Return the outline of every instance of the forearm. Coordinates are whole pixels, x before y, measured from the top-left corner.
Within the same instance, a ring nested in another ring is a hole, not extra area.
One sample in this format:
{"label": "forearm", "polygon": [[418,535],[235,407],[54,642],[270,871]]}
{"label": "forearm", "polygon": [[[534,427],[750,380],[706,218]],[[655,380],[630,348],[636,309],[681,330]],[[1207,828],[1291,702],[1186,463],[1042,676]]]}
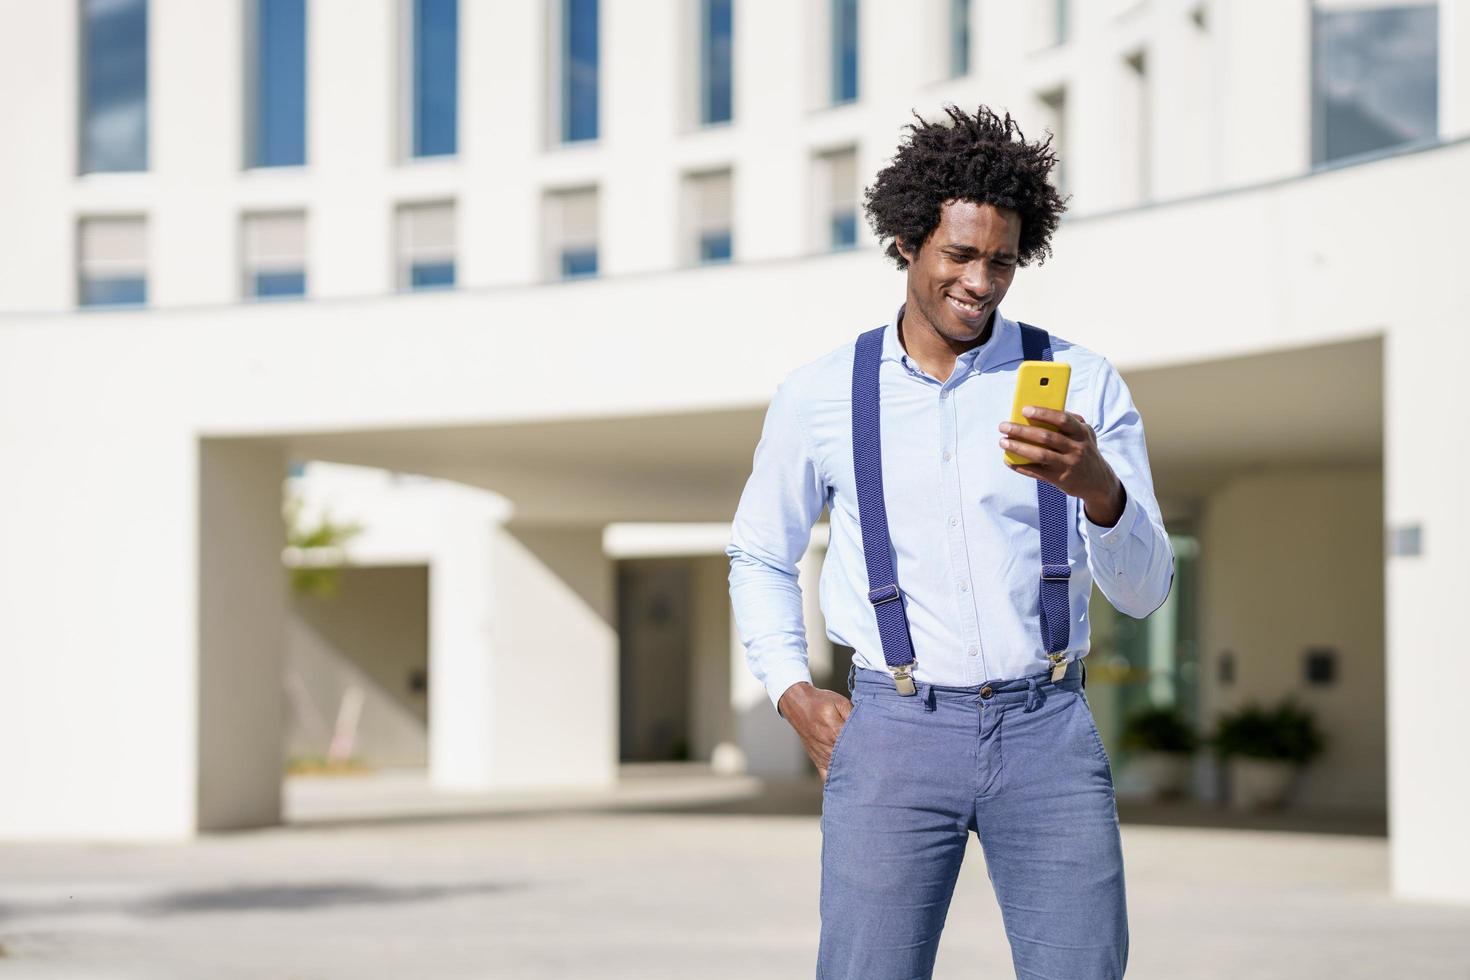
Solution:
{"label": "forearm", "polygon": [[794,683],[811,682],[803,610],[802,592],[795,576],[773,567],[737,549],[732,549],[729,581],[732,608],[738,635],[745,648],[748,667],[766,689],[773,705],[778,707],[782,696]]}

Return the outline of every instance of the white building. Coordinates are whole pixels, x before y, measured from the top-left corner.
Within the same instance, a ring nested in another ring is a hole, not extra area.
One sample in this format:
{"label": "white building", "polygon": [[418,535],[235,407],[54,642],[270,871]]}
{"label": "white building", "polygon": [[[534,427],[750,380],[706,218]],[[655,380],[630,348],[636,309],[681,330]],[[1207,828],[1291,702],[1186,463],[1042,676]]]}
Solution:
{"label": "white building", "polygon": [[[1470,844],[1458,825],[1470,788],[1460,723],[1470,667],[1452,617],[1470,588],[1457,366],[1470,362],[1462,229],[1470,225],[1470,0],[1415,3],[1279,0],[1012,2],[1008,0],[75,0],[0,10],[0,86],[10,121],[0,155],[0,640],[0,837],[162,838],[275,821],[279,807],[286,649],[303,621],[282,573],[282,485],[293,460],[353,463],[450,480],[379,490],[371,563],[418,568],[427,676],[425,755],[439,785],[478,788],[606,784],[622,757],[705,757],[737,744],[754,766],[799,772],[804,760],[731,642],[722,547],[770,393],[786,372],[889,318],[904,286],[859,220],[859,191],[889,156],[911,111],[984,102],[1056,134],[1073,203],[1047,265],[1020,271],[1006,310],[1106,354],[1125,374],[1146,421],[1156,484],[1182,565],[1170,604],[1143,624],[1099,610],[1088,686],[1108,735],[1139,700],[1181,704],[1201,725],[1246,700],[1295,694],[1315,711],[1331,743],[1296,790],[1301,809],[1388,816],[1396,895],[1470,902]],[[840,665],[812,608],[813,662]],[[806,566],[814,584],[822,553],[819,533]]]}

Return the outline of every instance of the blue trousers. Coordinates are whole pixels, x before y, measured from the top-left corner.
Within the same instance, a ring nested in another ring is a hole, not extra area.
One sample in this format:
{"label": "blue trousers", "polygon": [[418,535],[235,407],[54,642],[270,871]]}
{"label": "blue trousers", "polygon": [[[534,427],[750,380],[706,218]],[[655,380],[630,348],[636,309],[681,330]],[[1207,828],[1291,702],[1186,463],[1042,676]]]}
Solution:
{"label": "blue trousers", "polygon": [[817,980],[919,980],[931,977],[940,937],[971,830],[978,834],[1008,939],[1016,977],[1028,980],[1107,980],[1124,976],[1128,937],[1123,861],[1111,766],[1081,685],[1080,661],[1074,661],[1061,681],[1051,683],[1049,671],[972,687],[941,687],[919,683],[917,696],[899,696],[889,673],[855,668],[849,679],[854,707],[834,746],[824,791],[822,821],[821,933]]}

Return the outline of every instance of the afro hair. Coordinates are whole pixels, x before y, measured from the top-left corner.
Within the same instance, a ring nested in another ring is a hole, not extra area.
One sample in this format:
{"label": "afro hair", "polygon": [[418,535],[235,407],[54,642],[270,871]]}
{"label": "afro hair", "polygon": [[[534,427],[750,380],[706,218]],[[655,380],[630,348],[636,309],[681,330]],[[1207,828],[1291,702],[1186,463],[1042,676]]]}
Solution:
{"label": "afro hair", "polygon": [[942,204],[955,199],[1013,209],[1022,217],[1018,263],[1043,262],[1051,253],[1050,240],[1065,209],[1065,201],[1047,178],[1057,161],[1050,133],[1044,140],[1029,142],[1008,112],[1002,119],[982,104],[973,116],[953,105],[943,107],[951,122],[930,123],[914,112],[919,124],[905,124],[910,132],[902,141],[892,161],[864,192],[864,208],[871,227],[901,270],[909,265],[896,245],[901,239],[908,248],[921,247],[940,223]]}

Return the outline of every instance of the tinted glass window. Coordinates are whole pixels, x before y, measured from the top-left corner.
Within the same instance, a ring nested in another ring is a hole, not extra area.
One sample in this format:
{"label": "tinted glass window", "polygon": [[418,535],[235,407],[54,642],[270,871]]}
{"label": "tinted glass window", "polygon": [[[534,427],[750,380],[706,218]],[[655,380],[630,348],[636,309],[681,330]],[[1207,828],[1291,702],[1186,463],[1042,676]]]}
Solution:
{"label": "tinted glass window", "polygon": [[733,0],[703,0],[701,31],[701,79],[702,83],[701,122],[708,123],[729,121],[732,117],[733,65]]}
{"label": "tinted glass window", "polygon": [[146,225],[143,219],[134,217],[83,218],[78,227],[77,253],[78,303],[82,307],[125,305],[139,305],[147,302],[146,243]]}
{"label": "tinted glass window", "polygon": [[457,153],[457,90],[458,0],[414,0],[413,85],[413,155],[418,156],[447,155]]}
{"label": "tinted glass window", "polygon": [[563,141],[596,139],[598,135],[598,74],[599,58],[598,27],[599,7],[598,0],[562,0],[561,37]]}
{"label": "tinted glass window", "polygon": [[83,172],[147,170],[147,28],[148,6],[146,0],[83,0],[81,8],[82,22],[82,118],[80,138],[80,165]]}
{"label": "tinted glass window", "polygon": [[255,0],[257,14],[255,56],[254,130],[250,163],[254,166],[288,166],[305,164],[305,131],[306,19],[305,0]]}
{"label": "tinted glass window", "polygon": [[832,44],[831,61],[832,65],[831,102],[838,103],[855,100],[858,96],[858,0],[832,0],[831,10]]}
{"label": "tinted glass window", "polygon": [[950,75],[955,78],[968,74],[970,70],[971,35],[970,31],[971,13],[971,3],[967,0],[951,0],[950,15]]}
{"label": "tinted glass window", "polygon": [[1436,139],[1438,128],[1438,18],[1436,5],[1367,9],[1316,10],[1314,17],[1314,49],[1313,162],[1318,164],[1411,143]]}

